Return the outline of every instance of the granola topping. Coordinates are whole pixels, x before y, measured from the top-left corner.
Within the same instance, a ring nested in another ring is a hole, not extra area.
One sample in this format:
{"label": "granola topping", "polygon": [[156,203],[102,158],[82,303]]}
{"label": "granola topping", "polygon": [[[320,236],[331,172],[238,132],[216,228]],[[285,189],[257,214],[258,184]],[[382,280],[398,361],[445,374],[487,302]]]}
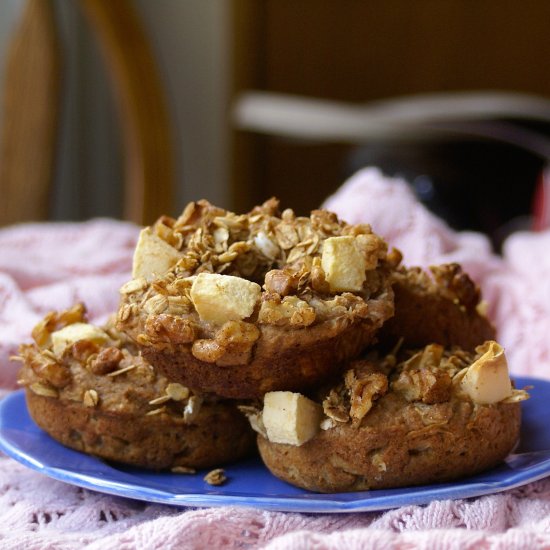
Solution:
{"label": "granola topping", "polygon": [[117,369],[124,356],[120,349],[113,346],[102,349],[89,363],[89,368],[92,373],[99,375],[103,375],[111,373]]}
{"label": "granola topping", "polygon": [[35,394],[47,397],[58,398],[58,391],[54,388],[44,383],[40,382],[36,382],[29,385],[29,387]]}
{"label": "granola topping", "polygon": [[[408,279],[410,283],[426,289],[436,287],[443,296],[460,305],[467,312],[472,313],[476,311],[481,314],[485,306],[481,301],[481,293],[479,288],[462,269],[460,265],[456,263],[451,263],[442,265],[430,267],[429,273],[417,267],[408,268],[405,275]],[[402,272],[397,272],[396,277],[404,276]]]}
{"label": "granola topping", "polygon": [[20,345],[18,360],[23,362],[18,382],[38,395],[81,403],[85,406],[115,413],[119,411],[149,416],[167,414],[182,424],[192,422],[201,410],[202,398],[192,394],[190,389],[179,383],[172,383],[155,373],[152,367],[141,356],[136,347],[125,335],[114,328],[112,319],[102,329],[107,340],[102,343],[81,339],[66,348],[61,357],[53,353],[49,331],[56,332],[63,323],[65,328],[73,324],[86,322],[83,308],[78,307],[66,312],[49,314],[38,326],[35,332],[41,342],[50,341],[49,347],[40,347],[37,343]]}
{"label": "granola topping", "polygon": [[[322,430],[329,430],[341,424],[349,423],[353,426],[358,427],[374,408],[377,401],[385,396],[391,389],[392,393],[391,397],[409,402],[409,421],[416,419],[411,427],[411,438],[434,428],[443,429],[452,413],[451,402],[470,406],[470,410],[476,410],[463,388],[463,379],[470,366],[475,364],[494,343],[488,342],[476,349],[476,354],[457,349],[446,350],[435,343],[417,351],[399,351],[398,347],[383,358],[378,358],[373,351],[371,357],[353,362],[350,369],[345,374],[343,382],[325,391],[322,402],[324,417],[321,423]],[[525,389],[513,389],[511,394],[501,401],[505,403],[519,402],[530,397]]]}
{"label": "granola topping", "polygon": [[[224,321],[236,320],[258,325],[300,328],[323,322],[335,315],[351,315],[364,318],[377,314],[376,309],[369,309],[367,301],[387,291],[386,276],[377,272],[391,268],[386,243],[373,233],[369,225],[348,225],[332,213],[322,210],[314,210],[309,217],[296,216],[290,208],[280,213],[278,200],[271,199],[244,216],[214,206],[203,200],[188,204],[179,218],[161,217],[152,228],[154,235],[173,247],[178,259],[168,271],[158,274],[149,282],[142,277],[124,285],[121,291],[122,301],[118,314],[118,323],[127,330],[140,326],[138,338],[141,344],[163,349],[167,346],[188,346],[195,357],[203,361],[230,364],[245,360],[248,352],[222,349],[224,345],[217,334],[225,330]],[[339,258],[338,252],[323,251],[324,242],[334,238],[344,240],[361,267],[351,282],[341,279],[347,275],[341,270],[327,279],[322,260],[328,265],[339,266],[347,257]],[[196,279],[201,273],[244,279],[261,287],[261,299],[257,299],[255,287],[235,284],[231,279]],[[167,316],[189,322],[185,327],[172,320],[172,327],[167,326]],[[350,287],[351,292],[334,290],[340,287]],[[217,287],[230,290],[224,296]]]}

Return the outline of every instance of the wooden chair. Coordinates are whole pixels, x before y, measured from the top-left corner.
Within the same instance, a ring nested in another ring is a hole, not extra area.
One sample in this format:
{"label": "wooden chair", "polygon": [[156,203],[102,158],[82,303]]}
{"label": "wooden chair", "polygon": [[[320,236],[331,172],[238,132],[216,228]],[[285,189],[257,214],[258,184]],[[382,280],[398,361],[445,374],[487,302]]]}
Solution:
{"label": "wooden chair", "polygon": [[[56,141],[59,114],[62,50],[56,29],[52,0],[28,0],[20,25],[16,31],[7,58],[4,85],[2,127],[0,146],[0,226],[23,221],[48,219],[48,205],[55,169]],[[77,0],[95,36],[98,40],[115,94],[119,120],[122,127],[125,178],[123,217],[139,224],[151,223],[159,214],[171,212],[174,189],[174,169],[171,130],[161,82],[147,37],[131,0]]]}

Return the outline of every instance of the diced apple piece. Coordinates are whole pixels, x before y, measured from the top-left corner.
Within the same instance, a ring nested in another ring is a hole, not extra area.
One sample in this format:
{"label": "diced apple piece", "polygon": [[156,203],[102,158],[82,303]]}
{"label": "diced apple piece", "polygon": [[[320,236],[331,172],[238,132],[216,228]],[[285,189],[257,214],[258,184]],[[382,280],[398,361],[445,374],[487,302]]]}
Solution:
{"label": "diced apple piece", "polygon": [[67,346],[81,340],[88,340],[98,344],[102,344],[108,340],[108,335],[100,328],[87,323],[79,323],[81,322],[71,324],[51,334],[51,338],[53,347],[53,352],[57,355],[61,355]]}
{"label": "diced apple piece", "polygon": [[141,230],[134,254],[133,259],[133,263],[132,276],[134,279],[142,277],[149,281],[156,276],[161,275],[173,267],[182,256],[182,254],[154,233],[151,227],[147,227]]}
{"label": "diced apple piece", "polygon": [[260,231],[254,238],[254,242],[259,251],[263,254],[270,259],[274,259],[280,254],[280,250],[277,244],[276,244],[269,238],[265,232]]}
{"label": "diced apple piece", "polygon": [[321,261],[321,265],[328,283],[332,292],[355,291],[360,291],[366,279],[366,261],[357,244],[354,236],[339,236],[329,238],[324,241]]}
{"label": "diced apple piece", "polygon": [[461,382],[461,387],[471,398],[475,402],[481,404],[493,404],[504,400],[512,395],[512,387],[509,375],[508,367],[503,348],[497,343],[493,341],[484,343],[485,353],[468,368]]}
{"label": "diced apple piece", "polygon": [[235,321],[245,319],[251,315],[261,296],[261,288],[258,284],[239,277],[217,274],[201,273],[196,276],[193,282],[190,293],[191,299],[202,321],[221,325],[228,321]]}
{"label": "diced apple piece", "polygon": [[323,411],[321,406],[301,394],[287,391],[275,391],[267,393],[264,397],[264,405],[262,417],[268,440],[272,442],[300,446],[315,436],[320,430],[320,425],[323,415]]}

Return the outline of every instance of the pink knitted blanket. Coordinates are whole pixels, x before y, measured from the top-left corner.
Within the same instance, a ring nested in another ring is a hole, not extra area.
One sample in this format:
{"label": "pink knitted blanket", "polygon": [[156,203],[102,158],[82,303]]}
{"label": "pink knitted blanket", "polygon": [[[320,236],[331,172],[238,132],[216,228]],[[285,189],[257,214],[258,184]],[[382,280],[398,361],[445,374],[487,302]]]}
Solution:
{"label": "pink knitted blanket", "polygon": [[[0,549],[46,549],[220,548],[319,549],[400,548],[550,548],[550,478],[504,493],[467,500],[433,502],[425,506],[410,506],[386,512],[319,515],[260,511],[252,508],[221,507],[208,509],[184,509],[117,498],[67,485],[27,469],[6,457],[0,456]],[[377,232],[403,251],[406,265],[424,265],[458,260],[482,287],[513,373],[550,379],[550,232],[516,234],[507,240],[502,258],[492,254],[487,240],[479,234],[454,232],[418,204],[403,181],[386,179],[375,169],[365,169],[355,176],[324,204],[350,222],[369,222]],[[28,340],[31,328],[48,310],[65,308],[80,300],[87,304],[92,321],[100,321],[117,307],[118,288],[128,277],[138,227],[109,220],[96,220],[84,223],[24,225],[0,230],[0,386],[4,394],[15,387],[17,365],[7,361],[20,342]]]}

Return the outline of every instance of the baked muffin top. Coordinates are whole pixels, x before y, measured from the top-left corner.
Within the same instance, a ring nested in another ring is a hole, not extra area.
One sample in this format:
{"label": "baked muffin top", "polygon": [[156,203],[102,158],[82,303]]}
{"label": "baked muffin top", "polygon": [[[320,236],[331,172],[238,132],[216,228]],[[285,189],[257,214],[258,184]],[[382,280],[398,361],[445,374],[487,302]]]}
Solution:
{"label": "baked muffin top", "polygon": [[20,345],[19,358],[23,363],[19,376],[19,383],[38,395],[76,402],[110,413],[124,415],[150,415],[167,414],[190,422],[200,411],[203,398],[191,392],[181,384],[171,383],[164,377],[156,373],[152,366],[144,359],[129,338],[115,328],[112,319],[103,327],[88,324],[83,304],[78,304],[69,310],[49,313],[33,330],[34,343]]}
{"label": "baked muffin top", "polygon": [[[296,216],[290,208],[280,212],[278,201],[272,199],[247,214],[238,215],[202,201],[189,204],[178,219],[162,217],[151,227],[143,230],[134,257],[133,279],[121,288],[121,304],[118,314],[118,327],[132,336],[141,345],[164,349],[192,344],[192,352],[196,359],[211,363],[238,364],[246,363],[263,327],[276,327],[284,330],[305,329],[344,316],[358,320],[365,319],[378,326],[394,312],[388,273],[402,258],[397,251],[388,252],[386,243],[366,225],[350,225],[338,219],[336,215],[323,210],[314,210],[309,217]],[[228,353],[228,347],[239,348],[238,353]]]}

